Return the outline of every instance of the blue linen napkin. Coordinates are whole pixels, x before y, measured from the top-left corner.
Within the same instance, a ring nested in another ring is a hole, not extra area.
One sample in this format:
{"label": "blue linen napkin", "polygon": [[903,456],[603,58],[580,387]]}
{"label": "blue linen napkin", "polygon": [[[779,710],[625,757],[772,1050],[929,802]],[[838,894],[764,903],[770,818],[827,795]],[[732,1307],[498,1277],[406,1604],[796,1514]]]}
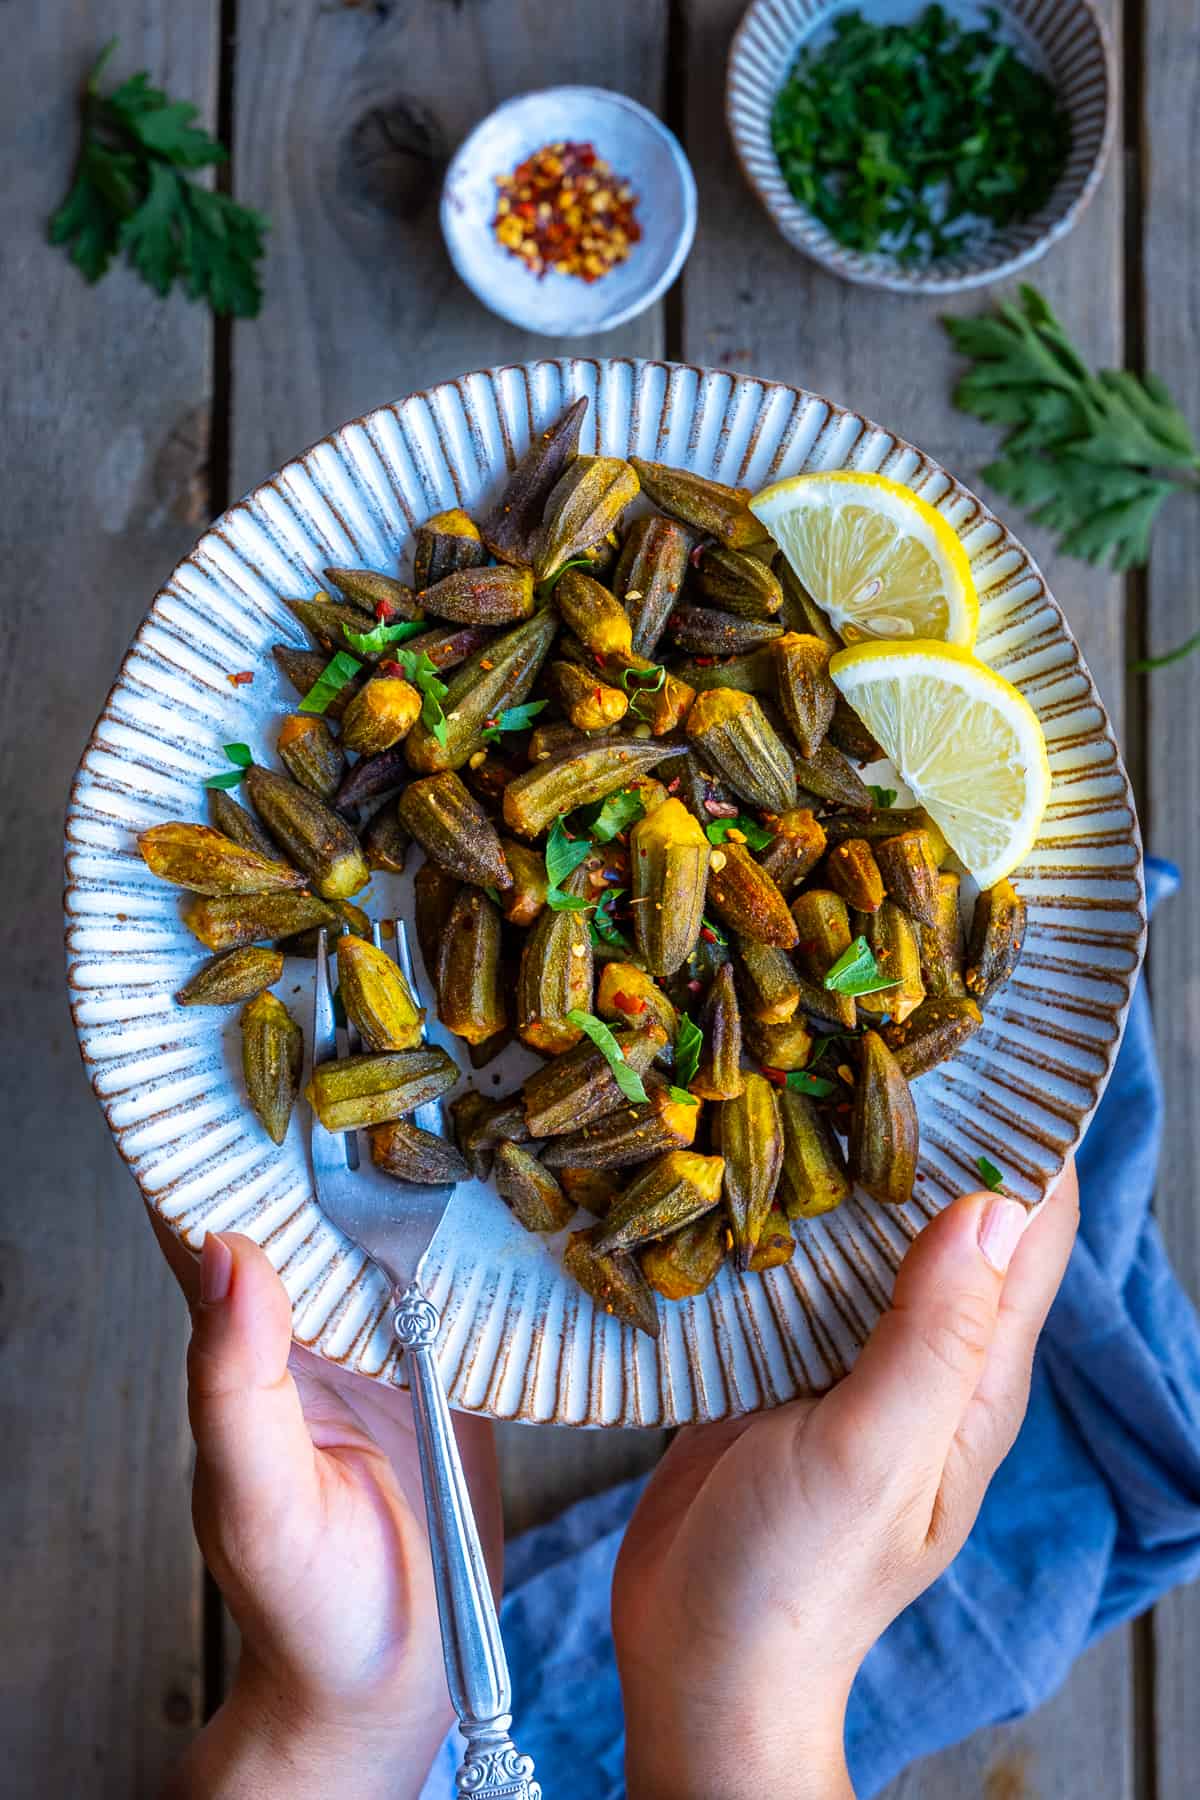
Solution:
{"label": "blue linen napkin", "polygon": [[[851,1695],[846,1748],[857,1793],[866,1800],[914,1759],[1035,1707],[1060,1685],[1076,1657],[1103,1631],[1147,1608],[1166,1588],[1200,1574],[1200,1321],[1172,1274],[1150,1211],[1161,1130],[1162,1101],[1147,995],[1139,985],[1116,1066],[1078,1157],[1083,1207],[1082,1230],[1036,1357],[1028,1414],[1017,1442],[993,1482],[970,1540],[945,1575],[892,1625],[867,1658]],[[623,1724],[609,1623],[610,1578],[624,1527],[643,1485],[636,1480],[587,1500],[509,1545],[502,1623],[513,1678],[516,1741],[533,1757],[547,1800],[622,1800]],[[421,1800],[447,1800],[457,1760],[453,1739],[444,1745]],[[1179,885],[1171,864],[1147,859],[1149,907]]]}

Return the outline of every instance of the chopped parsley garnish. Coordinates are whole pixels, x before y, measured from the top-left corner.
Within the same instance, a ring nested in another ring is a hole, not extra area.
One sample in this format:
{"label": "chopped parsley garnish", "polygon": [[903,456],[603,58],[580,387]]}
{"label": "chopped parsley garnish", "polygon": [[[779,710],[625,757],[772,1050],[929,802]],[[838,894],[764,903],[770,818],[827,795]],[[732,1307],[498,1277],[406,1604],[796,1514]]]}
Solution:
{"label": "chopped parsley garnish", "polygon": [[343,625],[343,636],[352,649],[362,656],[378,654],[391,645],[401,643],[428,630],[427,623],[420,621],[403,621],[392,623],[382,621],[366,633],[356,633]]}
{"label": "chopped parsley garnish", "polygon": [[976,1166],[980,1177],[985,1186],[992,1191],[999,1191],[1003,1187],[1004,1177],[1002,1171],[984,1155],[977,1157]]}
{"label": "chopped parsley garnish", "polygon": [[704,1034],[686,1012],[681,1012],[679,1016],[674,1047],[674,1070],[678,1083],[685,1088],[695,1076],[698,1068]]}
{"label": "chopped parsley garnish", "polygon": [[745,841],[751,850],[763,849],[773,841],[774,834],[754,820],[744,815],[713,820],[704,827],[711,845],[718,846],[724,843],[731,833]]}
{"label": "chopped parsley garnish", "polygon": [[901,985],[900,981],[883,979],[878,963],[865,938],[860,935],[834,963],[825,975],[823,984],[826,990],[850,996],[868,995]]}
{"label": "chopped parsley garnish", "polygon": [[897,798],[897,790],[872,784],[868,788],[875,806],[884,809],[889,809],[895,806]]}
{"label": "chopped parsley garnish", "polygon": [[524,703],[501,711],[497,716],[494,723],[485,727],[481,733],[482,741],[492,745],[498,742],[503,734],[518,732],[527,729],[532,722],[544,709],[549,702],[544,699]]}
{"label": "chopped parsley garnish", "polygon": [[607,1024],[592,1014],[578,1009],[571,1009],[566,1015],[567,1019],[581,1030],[603,1054],[623,1095],[633,1103],[646,1103],[648,1096],[640,1075],[626,1061],[619,1042]]}
{"label": "chopped parsley garnish", "polygon": [[253,760],[249,747],[243,743],[229,743],[222,747],[229,762],[235,766],[227,772],[209,777],[203,785],[207,788],[230,789],[240,784]]}
{"label": "chopped parsley garnish", "polygon": [[328,707],[341,691],[360,671],[363,665],[346,652],[339,651],[335,653],[313,685],[300,701],[298,710],[307,713],[324,714]]}

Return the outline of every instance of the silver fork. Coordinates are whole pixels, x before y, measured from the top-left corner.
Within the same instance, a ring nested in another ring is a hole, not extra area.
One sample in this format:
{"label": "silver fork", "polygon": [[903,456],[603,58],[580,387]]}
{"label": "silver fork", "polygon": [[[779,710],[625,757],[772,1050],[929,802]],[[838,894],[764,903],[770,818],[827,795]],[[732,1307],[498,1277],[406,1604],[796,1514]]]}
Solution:
{"label": "silver fork", "polygon": [[[393,1328],[407,1360],[448,1688],[467,1746],[455,1780],[458,1793],[507,1800],[542,1800],[531,1759],[517,1750],[511,1738],[511,1683],[490,1585],[435,1352],[440,1317],[420,1286],[420,1268],[454,1191],[453,1185],[425,1186],[399,1182],[375,1169],[368,1154],[359,1153],[356,1168],[349,1160],[356,1133],[328,1133],[313,1115],[311,1129],[311,1157],[317,1197],[328,1218],[378,1265],[390,1284],[394,1303]],[[326,931],[318,939],[312,1042],[313,1067],[338,1055],[336,1024],[329,981]],[[414,1110],[414,1123],[445,1138],[446,1129],[440,1102],[431,1101]],[[395,920],[396,958],[414,996],[418,998],[403,920]],[[372,934],[378,947],[382,936],[377,923]]]}

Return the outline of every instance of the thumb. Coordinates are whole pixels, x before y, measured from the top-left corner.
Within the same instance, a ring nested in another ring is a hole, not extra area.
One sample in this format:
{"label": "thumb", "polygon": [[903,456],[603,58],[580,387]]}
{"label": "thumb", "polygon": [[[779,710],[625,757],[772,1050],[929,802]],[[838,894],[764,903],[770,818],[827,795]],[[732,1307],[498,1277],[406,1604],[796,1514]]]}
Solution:
{"label": "thumb", "polygon": [[258,1534],[316,1480],[313,1448],[297,1390],[287,1365],[291,1342],[291,1306],[285,1289],[264,1252],[243,1234],[208,1234],[201,1251],[198,1300],[192,1310],[192,1336],[188,1354],[188,1398],[190,1423],[197,1448],[197,1526],[210,1525],[224,1541],[251,1525]]}
{"label": "thumb", "polygon": [[874,1486],[890,1486],[897,1478],[911,1487],[913,1479],[939,1481],[956,1433],[980,1381],[997,1324],[1005,1273],[1030,1215],[1021,1203],[997,1194],[974,1194],[956,1200],[931,1221],[913,1242],[898,1271],[891,1308],[880,1317],[851,1374],[820,1403],[812,1422],[836,1455],[845,1453]]}

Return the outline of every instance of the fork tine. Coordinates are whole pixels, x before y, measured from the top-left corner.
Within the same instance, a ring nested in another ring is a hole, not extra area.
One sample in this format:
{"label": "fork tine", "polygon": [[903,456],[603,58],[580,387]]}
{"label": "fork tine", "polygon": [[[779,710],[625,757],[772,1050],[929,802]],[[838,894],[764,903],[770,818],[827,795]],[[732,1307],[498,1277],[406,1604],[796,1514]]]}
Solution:
{"label": "fork tine", "polygon": [[[393,922],[397,963],[418,1006],[422,1006],[422,998],[416,983],[408,940],[405,921],[397,917]],[[441,1101],[434,1100],[425,1103],[416,1109],[413,1115],[414,1121],[420,1127],[448,1141],[450,1135]],[[427,1035],[423,1023],[421,1037],[424,1043]]]}
{"label": "fork tine", "polygon": [[332,996],[329,982],[327,932],[323,926],[318,932],[312,1032],[312,1059],[314,1066],[337,1056],[336,1025]]}

